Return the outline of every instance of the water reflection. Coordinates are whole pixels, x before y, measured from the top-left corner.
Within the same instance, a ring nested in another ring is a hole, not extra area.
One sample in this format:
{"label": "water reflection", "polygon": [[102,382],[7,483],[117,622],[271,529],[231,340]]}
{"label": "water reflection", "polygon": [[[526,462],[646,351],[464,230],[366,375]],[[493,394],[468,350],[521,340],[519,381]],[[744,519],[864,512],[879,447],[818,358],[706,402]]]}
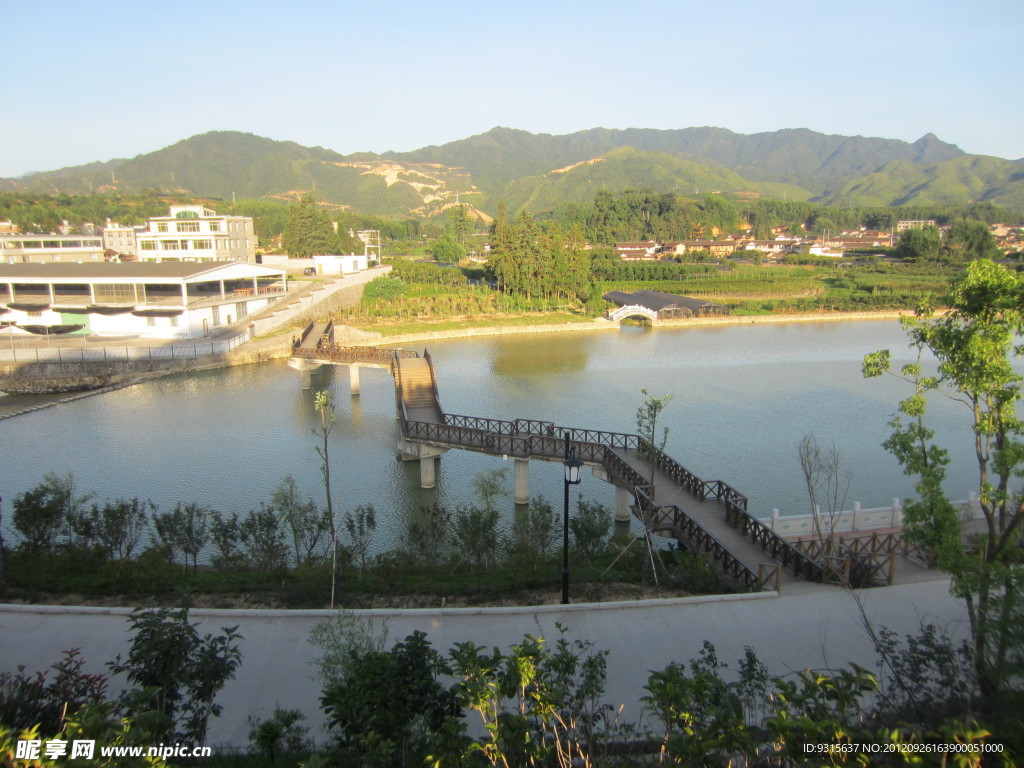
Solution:
{"label": "water reflection", "polygon": [[555,375],[581,372],[587,370],[594,336],[588,333],[578,333],[565,336],[565,344],[538,343],[533,334],[509,337],[489,348],[490,369],[492,374],[504,377],[523,377]]}

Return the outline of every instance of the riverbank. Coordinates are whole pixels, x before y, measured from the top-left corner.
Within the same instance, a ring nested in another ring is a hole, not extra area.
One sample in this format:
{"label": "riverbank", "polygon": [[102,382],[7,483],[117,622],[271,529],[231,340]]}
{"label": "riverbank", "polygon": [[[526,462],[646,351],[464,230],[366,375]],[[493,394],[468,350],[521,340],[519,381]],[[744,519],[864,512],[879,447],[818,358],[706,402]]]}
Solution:
{"label": "riverbank", "polygon": [[[601,317],[589,322],[504,326],[478,327],[387,336],[369,340],[365,338],[366,332],[358,329],[350,329],[359,334],[359,338],[344,339],[344,326],[336,326],[336,341],[357,346],[374,344],[386,346],[413,342],[504,335],[544,333],[567,333],[609,331],[617,330],[621,324]],[[719,326],[829,322],[865,320],[874,321],[892,319],[897,321],[900,317],[914,314],[909,310],[887,310],[864,312],[818,312],[769,315],[735,316],[731,315],[657,321],[653,328],[677,328]]]}

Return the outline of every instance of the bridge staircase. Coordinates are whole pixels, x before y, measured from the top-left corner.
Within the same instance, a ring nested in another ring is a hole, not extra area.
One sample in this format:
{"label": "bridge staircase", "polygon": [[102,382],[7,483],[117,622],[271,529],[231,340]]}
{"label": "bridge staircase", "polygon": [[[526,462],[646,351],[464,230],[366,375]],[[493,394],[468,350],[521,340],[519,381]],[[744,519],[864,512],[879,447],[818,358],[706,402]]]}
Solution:
{"label": "bridge staircase", "polygon": [[395,378],[397,403],[400,416],[404,423],[410,422],[439,424],[444,422],[445,418],[439,402],[433,366],[428,353],[423,357],[395,357],[393,363],[393,371]]}

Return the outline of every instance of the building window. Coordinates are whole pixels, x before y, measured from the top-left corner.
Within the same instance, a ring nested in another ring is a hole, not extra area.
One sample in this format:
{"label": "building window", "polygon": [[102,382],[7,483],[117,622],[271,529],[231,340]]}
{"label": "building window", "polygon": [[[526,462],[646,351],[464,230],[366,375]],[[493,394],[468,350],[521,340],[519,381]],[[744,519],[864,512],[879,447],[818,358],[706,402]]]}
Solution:
{"label": "building window", "polygon": [[151,327],[155,327],[157,325],[155,317],[148,317],[147,320],[147,326]]}
{"label": "building window", "polygon": [[146,241],[141,241],[140,246],[141,250],[153,251],[157,250],[155,241],[151,241],[145,240]]}
{"label": "building window", "polygon": [[179,321],[178,317],[172,317],[170,318],[169,319],[169,323],[171,327],[175,327],[175,328],[179,327]]}
{"label": "building window", "polygon": [[158,223],[157,226],[157,231],[160,232],[166,232],[168,231],[168,227],[167,223]]}
{"label": "building window", "polygon": [[208,239],[199,239],[193,241],[192,244],[193,249],[198,250],[212,250],[212,241]]}
{"label": "building window", "polygon": [[211,221],[209,224],[209,231],[214,232],[220,232],[220,226],[219,222],[215,222]]}
{"label": "building window", "polygon": [[190,221],[188,222],[181,222],[177,223],[176,228],[177,232],[181,233],[190,232],[200,232],[200,225],[198,221]]}
{"label": "building window", "polygon": [[94,287],[94,294],[97,303],[125,304],[135,304],[140,303],[138,292],[140,287],[133,284],[96,284]]}
{"label": "building window", "polygon": [[175,240],[167,240],[161,242],[162,250],[179,250],[179,241]]}
{"label": "building window", "polygon": [[198,218],[198,214],[196,212],[189,210],[183,210],[176,213],[176,219],[194,219]]}

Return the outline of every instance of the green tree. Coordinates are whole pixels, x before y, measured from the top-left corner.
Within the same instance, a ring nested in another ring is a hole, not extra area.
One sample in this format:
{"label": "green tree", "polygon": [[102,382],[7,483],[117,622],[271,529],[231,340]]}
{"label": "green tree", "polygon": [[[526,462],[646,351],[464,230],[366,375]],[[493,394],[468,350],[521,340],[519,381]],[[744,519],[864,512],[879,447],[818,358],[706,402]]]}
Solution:
{"label": "green tree", "polygon": [[430,249],[434,259],[440,262],[456,264],[466,256],[465,248],[453,237],[451,233],[446,233],[432,244]]}
{"label": "green tree", "polygon": [[905,230],[898,238],[895,251],[897,257],[906,259],[935,260],[939,258],[941,243],[941,236],[939,230],[933,226]]}
{"label": "green tree", "polygon": [[[897,457],[906,474],[917,476],[918,499],[907,503],[905,518],[907,534],[935,551],[938,565],[952,574],[953,592],[965,601],[970,620],[975,666],[984,699],[995,712],[1020,710],[1020,693],[1012,687],[1024,672],[1024,560],[1020,555],[1024,534],[1024,508],[1020,488],[1014,485],[1024,469],[1023,424],[1018,414],[1024,379],[1012,365],[1023,349],[1017,344],[1024,329],[1024,277],[989,260],[972,261],[950,287],[948,302],[953,311],[936,320],[925,311],[903,323],[919,359],[896,374],[913,385],[913,394],[900,403],[901,416],[893,421],[894,432],[884,446]],[[941,488],[949,455],[932,442],[934,434],[925,424],[928,397],[933,394],[944,394],[965,407],[972,426],[983,532],[977,535],[967,528]],[[865,357],[864,374],[870,378],[890,371],[890,355],[887,349]],[[922,364],[927,357],[937,362],[937,374],[929,375]]]}
{"label": "green tree", "polygon": [[14,497],[12,523],[22,538],[24,547],[34,553],[48,552],[52,551],[64,526],[65,512],[63,497],[58,490],[45,479],[36,487]]}
{"label": "green tree", "polygon": [[499,512],[491,507],[482,509],[473,504],[468,507],[457,507],[452,532],[462,555],[469,560],[472,568],[486,571],[495,563],[498,543],[497,526],[499,518]]}
{"label": "green tree", "polygon": [[355,230],[338,223],[337,229],[336,252],[343,254],[354,254],[365,253],[366,249],[366,244],[358,236]]}
{"label": "green tree", "polygon": [[558,516],[551,505],[541,496],[533,497],[528,506],[517,505],[511,527],[507,547],[511,561],[511,567],[518,569],[524,567],[534,571],[550,556],[559,537]]}
{"label": "green tree", "polygon": [[152,514],[156,507],[150,502],[132,498],[105,502],[101,509],[94,504],[92,508],[93,515],[97,520],[96,528],[99,541],[106,549],[108,558],[122,560],[129,560],[138,544],[147,521],[147,508]]}
{"label": "green tree", "polygon": [[482,503],[484,508],[489,510],[494,509],[494,500],[501,495],[507,481],[508,469],[502,468],[478,473],[472,478],[471,483],[474,493]]}
{"label": "green tree", "polygon": [[373,505],[359,505],[354,515],[346,511],[344,519],[345,527],[348,534],[351,550],[359,561],[360,577],[365,567],[366,559],[369,552],[376,527],[376,519]]}
{"label": "green tree", "polygon": [[[426,765],[431,752],[440,765],[438,750],[445,732],[452,732],[454,745],[460,745],[461,715],[453,692],[445,687],[440,678],[451,671],[443,658],[430,644],[425,633],[416,631],[387,651],[364,648],[353,650],[345,665],[345,673],[325,686],[321,700],[328,722],[337,739],[342,765],[402,766]],[[458,757],[457,748],[451,756]]]}
{"label": "green tree", "polygon": [[643,388],[641,392],[645,399],[636,414],[636,426],[640,441],[638,453],[649,464],[648,490],[650,505],[639,504],[644,526],[644,538],[645,556],[643,562],[642,578],[646,580],[647,574],[653,571],[657,579],[657,573],[654,564],[654,552],[651,527],[655,510],[655,480],[658,458],[666,446],[669,430],[668,426],[663,426],[659,437],[658,424],[660,416],[673,396],[665,395],[658,397],[650,395],[647,389]]}
{"label": "green tree", "polygon": [[334,608],[337,572],[338,546],[338,539],[333,507],[330,472],[329,451],[329,437],[336,421],[336,417],[333,405],[332,393],[328,390],[318,390],[314,397],[314,406],[321,419],[321,424],[313,429],[313,433],[321,439],[322,443],[315,448],[321,460],[321,474],[323,478],[326,502],[326,511],[330,524],[330,529],[332,552],[332,570],[330,607]]}
{"label": "green tree", "polygon": [[325,514],[321,514],[314,500],[308,496],[303,497],[300,493],[294,478],[288,474],[272,491],[270,499],[270,507],[284,519],[291,534],[296,566],[309,560],[320,550],[320,543],[325,533],[329,532],[329,522]]}
{"label": "green tree", "polygon": [[139,688],[134,696],[129,693],[122,700],[132,716],[132,702],[144,701],[147,710],[151,700],[147,696],[139,697],[144,692],[156,692],[152,702],[165,727],[158,735],[169,740],[178,736],[193,743],[204,744],[209,717],[219,715],[222,708],[214,702],[216,695],[233,676],[241,662],[241,654],[236,641],[241,638],[236,627],[222,628],[223,634],[200,636],[194,624],[190,623],[186,605],[177,609],[163,608],[137,608],[129,618],[133,637],[125,659],[120,655],[108,665],[112,672],[125,674],[129,682]]}
{"label": "green tree", "polygon": [[282,246],[289,256],[297,258],[308,258],[313,256],[337,253],[340,249],[338,237],[326,211],[318,207],[311,197],[304,197],[299,201],[289,207],[287,226],[282,234]]}
{"label": "green tree", "polygon": [[953,224],[950,229],[943,248],[951,261],[968,261],[981,258],[993,259],[998,257],[1000,252],[995,240],[988,227],[984,222],[963,219]]}
{"label": "green tree", "polygon": [[473,230],[473,222],[469,215],[467,206],[459,204],[449,208],[446,215],[446,232],[464,251],[467,245],[468,239]]}
{"label": "green tree", "polygon": [[270,573],[286,567],[288,553],[287,536],[285,521],[277,511],[261,502],[258,508],[250,510],[244,519],[238,524],[239,545],[245,550],[249,564],[261,573]]}

